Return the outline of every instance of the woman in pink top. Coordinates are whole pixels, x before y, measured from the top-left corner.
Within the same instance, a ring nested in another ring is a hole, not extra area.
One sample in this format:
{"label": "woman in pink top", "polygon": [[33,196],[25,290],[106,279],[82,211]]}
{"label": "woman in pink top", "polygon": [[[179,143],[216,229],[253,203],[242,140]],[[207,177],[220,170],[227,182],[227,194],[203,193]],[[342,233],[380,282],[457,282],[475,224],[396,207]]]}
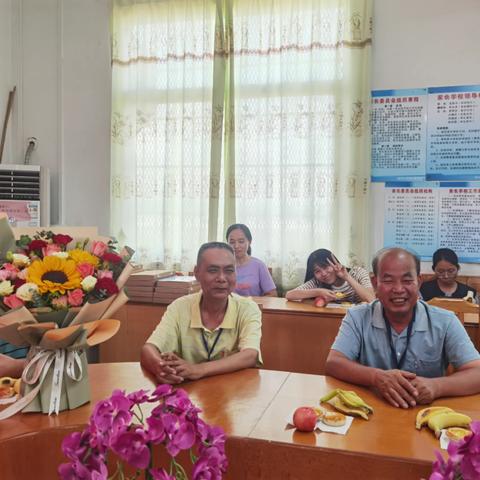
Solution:
{"label": "woman in pink top", "polygon": [[237,279],[235,293],[244,296],[277,296],[276,287],[266,265],[260,260],[251,256],[251,248],[252,236],[248,227],[243,224],[233,224],[227,229],[226,238],[228,242],[234,250],[235,255]]}

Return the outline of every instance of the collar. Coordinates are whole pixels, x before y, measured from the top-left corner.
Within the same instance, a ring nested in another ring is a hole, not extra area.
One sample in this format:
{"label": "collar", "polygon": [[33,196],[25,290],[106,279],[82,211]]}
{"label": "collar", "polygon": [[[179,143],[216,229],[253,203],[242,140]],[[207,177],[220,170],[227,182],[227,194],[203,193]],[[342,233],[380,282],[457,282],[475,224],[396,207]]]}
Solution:
{"label": "collar", "polygon": [[[236,303],[233,299],[232,295],[229,295],[228,300],[227,308],[222,323],[213,331],[216,331],[221,328],[224,329],[231,329],[235,328],[235,320],[237,316],[237,307]],[[199,292],[196,297],[192,303],[190,313],[190,328],[201,328],[204,330],[209,331],[209,329],[204,326],[201,320],[200,305],[202,297],[202,292]]]}
{"label": "collar", "polygon": [[[418,301],[415,308],[415,313],[416,315],[414,325],[412,331],[427,331],[428,327],[429,319],[427,313],[428,306],[424,302]],[[382,312],[382,306],[380,301],[375,301],[371,304],[372,310],[372,324],[375,328],[386,329],[385,322]]]}

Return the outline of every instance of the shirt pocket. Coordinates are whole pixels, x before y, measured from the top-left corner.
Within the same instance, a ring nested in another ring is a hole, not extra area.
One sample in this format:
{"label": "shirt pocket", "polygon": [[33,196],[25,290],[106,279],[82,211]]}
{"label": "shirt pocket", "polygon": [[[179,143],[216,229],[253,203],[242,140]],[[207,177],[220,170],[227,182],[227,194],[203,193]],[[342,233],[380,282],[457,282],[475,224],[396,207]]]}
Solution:
{"label": "shirt pocket", "polygon": [[442,357],[440,352],[432,350],[426,350],[420,353],[409,355],[409,359],[408,364],[405,369],[414,373],[419,376],[431,378],[434,377],[438,377],[443,375]]}

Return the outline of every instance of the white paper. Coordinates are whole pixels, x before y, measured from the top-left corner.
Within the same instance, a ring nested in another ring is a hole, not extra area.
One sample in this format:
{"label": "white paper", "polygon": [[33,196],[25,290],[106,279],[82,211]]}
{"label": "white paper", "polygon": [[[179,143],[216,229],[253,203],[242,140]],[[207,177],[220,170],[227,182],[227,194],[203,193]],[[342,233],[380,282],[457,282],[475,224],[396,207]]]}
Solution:
{"label": "white paper", "polygon": [[[344,425],[338,427],[326,425],[321,419],[318,419],[315,429],[324,432],[334,433],[342,435],[345,435],[348,431],[354,419],[354,417],[346,415],[346,421]],[[287,424],[294,427],[293,416],[294,412],[291,413],[286,420]]]}

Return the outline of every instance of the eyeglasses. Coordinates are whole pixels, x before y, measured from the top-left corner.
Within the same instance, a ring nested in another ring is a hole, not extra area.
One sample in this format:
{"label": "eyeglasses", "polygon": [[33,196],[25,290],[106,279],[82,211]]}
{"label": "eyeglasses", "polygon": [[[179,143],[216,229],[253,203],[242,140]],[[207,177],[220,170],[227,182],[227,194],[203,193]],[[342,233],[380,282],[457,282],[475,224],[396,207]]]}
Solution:
{"label": "eyeglasses", "polygon": [[458,270],[455,268],[449,268],[451,269],[441,270],[435,270],[435,272],[438,276],[447,277],[451,277],[456,275]]}

